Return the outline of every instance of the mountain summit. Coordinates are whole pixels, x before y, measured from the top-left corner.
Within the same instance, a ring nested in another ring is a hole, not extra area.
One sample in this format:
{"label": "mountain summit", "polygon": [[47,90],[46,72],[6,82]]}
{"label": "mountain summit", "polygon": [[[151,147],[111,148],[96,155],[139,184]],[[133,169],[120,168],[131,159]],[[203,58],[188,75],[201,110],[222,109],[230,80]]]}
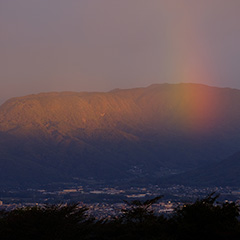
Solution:
{"label": "mountain summit", "polygon": [[65,181],[73,179],[92,178],[107,180],[157,177],[175,172],[180,172],[221,160],[239,150],[240,132],[240,91],[235,89],[211,87],[198,84],[155,84],[148,87],[122,90],[118,89],[107,93],[95,92],[80,92],[44,93],[11,99],[4,103],[0,108],[0,180],[2,184],[28,183],[39,184],[54,181]]}

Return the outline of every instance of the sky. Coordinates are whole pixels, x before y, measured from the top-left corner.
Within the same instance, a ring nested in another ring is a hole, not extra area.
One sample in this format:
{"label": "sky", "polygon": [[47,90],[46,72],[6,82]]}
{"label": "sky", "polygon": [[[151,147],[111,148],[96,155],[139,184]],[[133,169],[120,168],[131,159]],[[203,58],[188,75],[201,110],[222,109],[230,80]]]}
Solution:
{"label": "sky", "polygon": [[222,87],[240,88],[240,0],[234,0],[0,0],[0,104],[8,98],[35,93],[55,91],[109,91],[116,88],[123,88],[144,87],[154,83],[169,83],[190,82]]}

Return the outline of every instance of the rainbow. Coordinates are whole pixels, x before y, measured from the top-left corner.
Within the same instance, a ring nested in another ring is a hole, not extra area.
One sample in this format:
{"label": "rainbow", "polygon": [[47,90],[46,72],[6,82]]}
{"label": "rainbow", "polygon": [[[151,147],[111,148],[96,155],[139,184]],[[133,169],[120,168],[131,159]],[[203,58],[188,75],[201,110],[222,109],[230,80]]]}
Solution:
{"label": "rainbow", "polygon": [[[169,1],[168,11],[172,13],[169,25],[168,40],[168,49],[171,49],[167,58],[169,62],[168,77],[169,81],[175,81],[185,83],[205,83],[208,85],[214,85],[215,79],[213,72],[211,61],[207,47],[202,38],[197,31],[198,27],[197,26],[198,22],[194,22],[195,17],[192,16],[191,5],[186,3],[186,1],[176,2],[172,3]],[[178,124],[184,129],[197,134],[210,132],[216,126],[217,112],[216,91],[209,91],[206,87],[199,85],[195,86],[190,84],[178,88],[171,97],[173,101],[179,101]]]}

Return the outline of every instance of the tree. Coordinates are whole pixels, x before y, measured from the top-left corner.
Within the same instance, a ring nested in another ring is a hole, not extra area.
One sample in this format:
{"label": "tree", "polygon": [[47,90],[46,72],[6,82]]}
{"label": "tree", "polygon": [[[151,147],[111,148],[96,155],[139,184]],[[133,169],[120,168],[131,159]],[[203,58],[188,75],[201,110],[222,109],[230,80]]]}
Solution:
{"label": "tree", "polygon": [[233,239],[239,239],[239,223],[237,218],[239,215],[239,206],[234,202],[217,203],[216,201],[219,196],[214,193],[212,193],[203,199],[199,199],[192,204],[187,204],[180,207],[176,210],[176,214],[172,218],[174,225],[173,229],[175,229],[176,239],[185,239],[183,240],[192,239],[218,239],[218,240],[222,239],[226,240]]}
{"label": "tree", "polygon": [[122,214],[119,219],[122,223],[142,223],[155,221],[159,218],[154,214],[154,210],[150,210],[151,206],[154,204],[164,196],[159,196],[152,199],[144,201],[144,202],[138,200],[134,200],[130,202],[126,201],[124,201],[127,205],[128,206],[126,209],[122,209]]}
{"label": "tree", "polygon": [[127,239],[135,240],[139,240],[144,239],[148,240],[153,239],[165,239],[164,236],[166,232],[167,224],[167,218],[162,215],[158,215],[151,209],[152,205],[162,198],[162,196],[159,196],[152,199],[144,201],[135,200],[128,202],[129,201],[124,201],[127,205],[126,209],[122,209],[122,214],[112,222],[112,230],[113,228],[115,233],[119,236],[111,239],[120,239],[129,240]]}
{"label": "tree", "polygon": [[81,207],[77,204],[68,204],[66,205],[59,204],[55,205],[50,205],[19,208],[8,212],[3,210],[0,214],[0,238],[3,239],[25,239],[23,240],[32,239],[76,239],[76,237],[80,236],[84,237],[89,233],[88,229],[93,221],[93,219],[88,219],[86,213],[87,207]]}

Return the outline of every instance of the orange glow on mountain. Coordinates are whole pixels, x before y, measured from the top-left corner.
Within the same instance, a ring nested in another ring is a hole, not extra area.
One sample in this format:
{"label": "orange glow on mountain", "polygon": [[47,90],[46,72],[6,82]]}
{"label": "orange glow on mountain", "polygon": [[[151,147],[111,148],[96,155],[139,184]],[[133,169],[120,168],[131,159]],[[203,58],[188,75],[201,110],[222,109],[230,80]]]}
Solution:
{"label": "orange glow on mountain", "polygon": [[204,86],[187,85],[187,86],[180,88],[175,92],[176,96],[172,96],[173,100],[174,98],[178,100],[177,116],[179,123],[179,125],[183,127],[183,129],[189,130],[191,132],[199,134],[201,133],[205,133],[211,130],[217,123],[217,105],[215,92],[213,91],[206,90]]}
{"label": "orange glow on mountain", "polygon": [[93,131],[97,129],[105,129],[114,128],[119,125],[126,126],[138,129],[148,128],[166,130],[182,134],[208,134],[208,132],[212,132],[225,117],[224,98],[226,97],[221,95],[221,89],[198,84],[164,84],[162,85],[152,85],[146,88],[142,88],[129,90],[122,90],[106,93],[55,93],[32,95],[26,97],[13,99],[4,104],[0,113],[0,127],[4,130],[16,129],[16,121],[24,128],[28,129],[37,126],[47,132],[57,131],[63,134],[67,134],[78,129],[86,129]]}

